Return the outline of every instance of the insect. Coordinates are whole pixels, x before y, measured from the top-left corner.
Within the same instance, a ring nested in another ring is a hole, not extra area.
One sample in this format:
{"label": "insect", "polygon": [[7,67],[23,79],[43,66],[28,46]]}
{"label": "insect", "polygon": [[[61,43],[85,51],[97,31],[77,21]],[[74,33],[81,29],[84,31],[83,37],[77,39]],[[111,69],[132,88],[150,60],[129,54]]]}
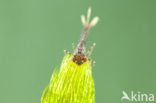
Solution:
{"label": "insect", "polygon": [[42,95],[41,102],[42,103],[94,103],[95,101],[95,92],[94,81],[92,75],[92,68],[91,63],[94,63],[94,61],[90,59],[90,55],[95,45],[95,43],[92,45],[88,52],[86,52],[86,44],[88,36],[89,29],[97,24],[97,23],[99,19],[98,17],[92,18],[94,19],[90,22],[91,9],[89,7],[86,19],[84,15],[81,16],[81,20],[84,27],[84,28],[79,41],[77,47],[75,48],[73,43],[73,49],[74,53],[70,53],[69,51],[65,50],[65,55],[61,64],[60,67],[55,69],[52,75],[49,86],[46,87]]}
{"label": "insect", "polygon": [[[98,17],[94,17],[92,21],[90,23],[91,9],[90,7],[88,10],[88,12],[86,20],[84,15],[81,16],[81,21],[84,27],[83,31],[80,38],[79,42],[76,49],[75,50],[74,45],[73,43],[74,56],[72,57],[72,61],[76,63],[77,65],[81,65],[85,62],[89,60],[90,61],[94,63],[96,62],[90,59],[89,58],[90,55],[92,51],[96,44],[94,42],[93,44],[87,53],[86,52],[86,45],[88,37],[88,33],[90,28],[96,25],[99,19]],[[72,54],[70,53],[69,52],[65,50],[65,54],[66,53]]]}

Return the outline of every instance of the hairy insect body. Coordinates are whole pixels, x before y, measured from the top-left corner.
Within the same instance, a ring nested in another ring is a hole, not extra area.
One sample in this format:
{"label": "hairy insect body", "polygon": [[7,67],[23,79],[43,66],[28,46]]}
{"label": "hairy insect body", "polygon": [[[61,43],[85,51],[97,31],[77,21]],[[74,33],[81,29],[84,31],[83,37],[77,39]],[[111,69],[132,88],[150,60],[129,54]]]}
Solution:
{"label": "hairy insect body", "polygon": [[[80,38],[79,42],[75,51],[76,51],[74,57],[73,55],[72,61],[76,63],[77,65],[81,65],[88,60],[90,60],[88,56],[87,58],[86,51],[86,44],[87,42],[89,29],[95,25],[96,25],[96,24],[98,21],[98,17],[96,17],[90,22],[89,23],[91,13],[91,9],[88,9],[87,19],[85,21],[85,18],[82,14],[81,19],[82,23],[84,27],[83,31]],[[87,55],[91,55],[90,54],[95,45],[95,42],[94,44],[90,49],[88,53],[90,53]]]}

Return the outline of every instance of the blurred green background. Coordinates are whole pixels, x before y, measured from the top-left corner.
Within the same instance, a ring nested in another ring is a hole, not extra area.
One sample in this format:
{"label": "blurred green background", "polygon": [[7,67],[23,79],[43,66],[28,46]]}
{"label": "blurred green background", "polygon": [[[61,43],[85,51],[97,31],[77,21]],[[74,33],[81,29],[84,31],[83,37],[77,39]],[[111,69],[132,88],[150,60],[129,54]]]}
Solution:
{"label": "blurred green background", "polygon": [[86,13],[88,7],[92,7],[92,17],[96,15],[100,17],[100,21],[96,27],[92,28],[89,35],[88,48],[96,41],[97,44],[92,54],[92,58],[96,61],[96,65],[93,69],[93,74],[95,82],[96,94],[96,103],[121,103],[122,90],[129,92],[132,91],[144,93],[152,93],[156,95],[156,0],[0,0],[0,103],[40,103],[41,96],[44,89],[49,83],[50,78],[53,71],[56,66],[59,66],[64,55],[63,50],[65,49],[72,52],[72,43],[73,41],[76,45],[82,30],[82,25],[80,21],[80,15]]}

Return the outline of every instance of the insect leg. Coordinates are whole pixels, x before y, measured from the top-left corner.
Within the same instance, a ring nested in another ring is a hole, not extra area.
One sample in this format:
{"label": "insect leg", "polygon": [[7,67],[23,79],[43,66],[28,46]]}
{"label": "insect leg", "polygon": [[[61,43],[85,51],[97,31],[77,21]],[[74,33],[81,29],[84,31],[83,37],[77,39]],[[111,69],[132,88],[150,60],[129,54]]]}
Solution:
{"label": "insect leg", "polygon": [[95,65],[97,63],[93,60],[89,58],[88,60],[93,64],[94,67]]}
{"label": "insect leg", "polygon": [[90,48],[86,55],[88,58],[91,54],[91,51],[92,53],[94,46],[95,48],[96,43],[93,43],[93,44]]}
{"label": "insect leg", "polygon": [[75,46],[73,42],[72,44],[72,48],[74,53],[75,53]]}
{"label": "insect leg", "polygon": [[64,50],[65,55],[66,54],[68,54],[72,55],[72,53],[68,52],[70,51]]}

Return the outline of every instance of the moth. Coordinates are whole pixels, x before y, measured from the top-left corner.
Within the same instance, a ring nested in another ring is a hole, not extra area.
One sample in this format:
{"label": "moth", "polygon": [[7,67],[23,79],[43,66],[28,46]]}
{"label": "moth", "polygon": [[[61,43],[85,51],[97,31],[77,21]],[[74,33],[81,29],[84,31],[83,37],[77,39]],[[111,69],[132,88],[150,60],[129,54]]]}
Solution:
{"label": "moth", "polygon": [[93,19],[90,23],[91,12],[91,8],[88,9],[88,11],[86,19],[84,15],[81,16],[81,21],[83,25],[83,31],[80,37],[80,39],[78,43],[76,49],[73,44],[73,49],[74,53],[70,53],[69,51],[65,50],[65,55],[63,59],[62,63],[59,68],[55,68],[55,69],[52,75],[49,86],[46,87],[44,91],[41,99],[41,103],[94,103],[95,101],[95,92],[94,81],[92,75],[92,63],[95,64],[95,62],[94,61],[90,59],[90,56],[92,51],[95,46],[95,44],[94,42],[90,49],[86,53],[86,45],[88,37],[88,33],[90,28],[96,25],[99,20],[99,19],[97,16],[93,18]]}

